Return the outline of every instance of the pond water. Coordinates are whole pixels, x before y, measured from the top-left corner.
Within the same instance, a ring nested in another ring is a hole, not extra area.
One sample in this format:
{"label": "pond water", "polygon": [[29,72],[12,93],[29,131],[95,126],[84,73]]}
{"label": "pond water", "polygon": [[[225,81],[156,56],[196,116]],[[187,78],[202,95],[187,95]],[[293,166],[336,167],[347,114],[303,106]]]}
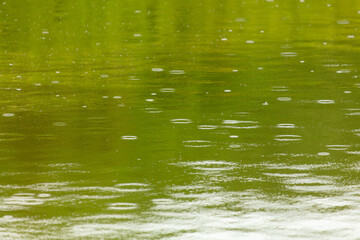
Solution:
{"label": "pond water", "polygon": [[165,239],[169,240],[300,239],[360,239],[360,92],[359,53],[360,1],[356,0],[267,0],[181,1],[131,0],[57,1],[4,0],[0,5],[0,239]]}

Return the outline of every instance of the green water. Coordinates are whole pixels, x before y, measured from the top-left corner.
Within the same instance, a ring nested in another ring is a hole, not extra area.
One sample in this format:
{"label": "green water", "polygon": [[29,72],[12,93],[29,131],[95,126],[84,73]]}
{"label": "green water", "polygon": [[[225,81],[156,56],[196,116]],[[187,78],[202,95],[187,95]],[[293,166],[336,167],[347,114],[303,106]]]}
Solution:
{"label": "green water", "polygon": [[165,0],[51,1],[9,0],[0,3],[0,239],[122,239],[127,240],[160,239],[173,240],[302,239],[360,239],[360,234],[360,103],[359,54],[360,0],[295,1],[285,0],[217,0]]}

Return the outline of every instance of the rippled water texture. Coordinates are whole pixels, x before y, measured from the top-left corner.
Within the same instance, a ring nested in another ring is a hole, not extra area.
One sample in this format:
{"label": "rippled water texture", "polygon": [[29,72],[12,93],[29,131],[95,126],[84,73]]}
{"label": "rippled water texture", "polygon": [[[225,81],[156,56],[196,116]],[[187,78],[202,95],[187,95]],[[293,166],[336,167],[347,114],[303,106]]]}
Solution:
{"label": "rippled water texture", "polygon": [[0,239],[8,240],[55,239],[193,240],[284,239],[342,239],[351,240],[360,239],[360,99],[359,48],[360,0],[252,0],[194,1],[116,0],[56,0],[52,1],[4,0],[0,5]]}

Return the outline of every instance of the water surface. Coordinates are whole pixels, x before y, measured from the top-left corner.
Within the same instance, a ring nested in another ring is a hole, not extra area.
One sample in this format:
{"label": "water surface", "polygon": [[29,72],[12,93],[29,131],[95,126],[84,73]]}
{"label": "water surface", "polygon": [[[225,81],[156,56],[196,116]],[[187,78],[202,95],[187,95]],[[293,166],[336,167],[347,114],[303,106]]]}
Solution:
{"label": "water surface", "polygon": [[280,0],[168,1],[141,0],[47,1],[11,0],[0,4],[0,239],[142,239],[196,240],[207,239],[360,239],[360,180],[359,176],[360,138],[360,111],[359,44],[360,2],[347,0],[291,1]]}

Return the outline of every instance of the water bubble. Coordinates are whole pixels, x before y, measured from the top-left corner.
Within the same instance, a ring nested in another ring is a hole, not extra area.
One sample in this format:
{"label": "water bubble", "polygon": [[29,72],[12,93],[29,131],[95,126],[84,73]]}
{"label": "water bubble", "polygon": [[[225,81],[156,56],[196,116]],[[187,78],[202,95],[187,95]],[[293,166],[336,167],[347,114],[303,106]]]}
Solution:
{"label": "water bubble", "polygon": [[107,74],[101,74],[100,77],[103,78],[108,78],[110,76]]}
{"label": "water bubble", "polygon": [[227,41],[229,39],[225,38],[221,38],[221,41]]}
{"label": "water bubble", "polygon": [[318,152],[318,155],[321,156],[328,156],[331,154],[327,152]]}
{"label": "water bubble", "polygon": [[239,137],[238,135],[230,135],[229,138],[234,138],[232,139],[236,138],[240,138]]}
{"label": "water bubble", "polygon": [[119,96],[113,96],[114,99],[121,99],[123,97]]}
{"label": "water bubble", "polygon": [[135,34],[132,36],[137,37],[141,37],[143,35],[141,34]]}
{"label": "water bubble", "polygon": [[252,44],[256,42],[252,40],[251,40],[247,40],[246,43],[248,44]]}
{"label": "water bubble", "polygon": [[152,99],[145,99],[146,102],[154,102],[156,100]]}
{"label": "water bubble", "polygon": [[230,90],[224,90],[225,93],[230,93],[232,91]]}

